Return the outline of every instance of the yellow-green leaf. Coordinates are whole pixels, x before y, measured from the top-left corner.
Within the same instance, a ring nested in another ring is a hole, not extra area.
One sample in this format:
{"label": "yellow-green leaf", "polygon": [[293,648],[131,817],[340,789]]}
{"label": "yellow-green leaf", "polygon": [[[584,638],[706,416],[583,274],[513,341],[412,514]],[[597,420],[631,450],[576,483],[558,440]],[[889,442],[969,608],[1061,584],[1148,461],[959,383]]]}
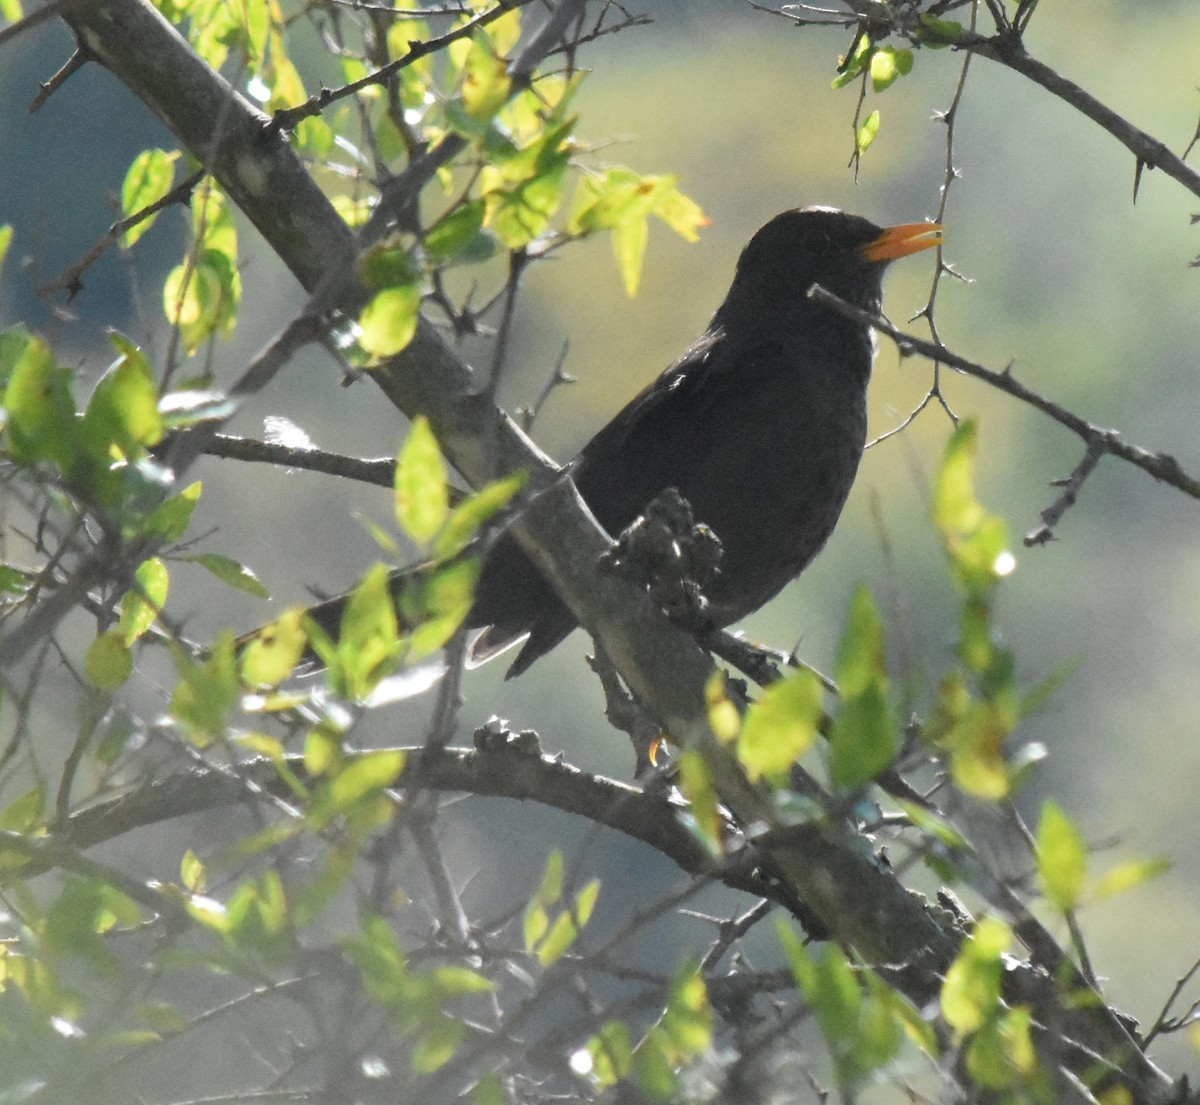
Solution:
{"label": "yellow-green leaf", "polygon": [[[174,163],[180,156],[178,151],[168,152],[162,149],[152,148],[139,153],[130,166],[122,186],[121,201],[123,217],[128,218],[162,199],[171,189],[175,173]],[[120,245],[128,250],[152,225],[157,215],[150,215],[133,226],[122,235]]]}
{"label": "yellow-green leaf", "polygon": [[880,112],[876,110],[871,112],[859,127],[856,133],[855,145],[857,153],[860,155],[866,152],[877,136],[880,124]]}
{"label": "yellow-green leaf", "polygon": [[723,849],[723,838],[724,822],[721,813],[719,801],[707,763],[701,753],[695,749],[685,749],[680,755],[678,784],[682,794],[689,802],[691,815],[701,839],[714,855],[719,855]]}
{"label": "yellow-green leaf", "polygon": [[992,1017],[999,1005],[1002,974],[1002,956],[1011,944],[1012,934],[1008,926],[996,918],[983,917],[963,944],[958,956],[947,971],[942,987],[941,1004],[943,1015],[960,1036],[975,1032]]}
{"label": "yellow-green leaf", "polygon": [[615,226],[612,231],[612,242],[614,254],[624,287],[629,297],[634,297],[638,290],[648,235],[648,222],[645,217],[628,219]]}
{"label": "yellow-green leaf", "polygon": [[472,42],[463,67],[462,88],[463,107],[471,118],[485,122],[495,114],[508,98],[511,88],[507,62],[497,55],[492,39],[485,33],[479,32]]}
{"label": "yellow-green leaf", "polygon": [[346,763],[333,779],[329,791],[329,801],[335,812],[343,812],[353,805],[380,792],[393,784],[403,771],[406,761],[406,752],[400,749],[369,751]]}
{"label": "yellow-green leaf", "polygon": [[394,482],[394,504],[397,523],[406,534],[420,544],[428,544],[444,524],[449,512],[449,496],[446,465],[436,438],[428,421],[424,416],[418,416],[413,422],[397,460]]}
{"label": "yellow-green leaf", "polygon": [[110,692],[122,685],[132,673],[132,655],[120,631],[114,629],[101,634],[92,643],[85,656],[84,673],[89,682],[99,690]]}
{"label": "yellow-green leaf", "polygon": [[738,757],[752,781],[764,777],[775,779],[785,775],[796,761],[813,745],[817,735],[817,725],[821,715],[822,686],[817,676],[809,669],[798,669],[767,688],[746,713],[737,747]]}
{"label": "yellow-green leaf", "polygon": [[274,687],[290,676],[303,656],[308,639],[303,626],[304,608],[294,607],[285,611],[273,622],[259,630],[244,648],[239,656],[241,675],[245,682],[252,687]]}
{"label": "yellow-green leaf", "polygon": [[1058,805],[1048,800],[1044,805],[1036,836],[1037,847],[1036,851],[1039,879],[1046,896],[1063,911],[1073,910],[1078,903],[1086,875],[1087,853],[1084,840],[1074,823]]}
{"label": "yellow-green leaf", "polygon": [[127,647],[142,636],[154,623],[165,605],[169,590],[169,573],[165,564],[160,558],[154,557],[142,562],[135,574],[136,586],[130,589],[122,598],[118,629],[123,642]]}
{"label": "yellow-green leaf", "polygon": [[420,284],[415,283],[385,288],[376,293],[360,315],[359,324],[361,331],[359,342],[363,349],[377,361],[398,353],[408,346],[416,332],[422,295]]}
{"label": "yellow-green leaf", "polygon": [[205,867],[199,857],[190,849],[186,849],[181,864],[181,883],[187,889],[195,893],[201,893],[205,890],[207,878]]}
{"label": "yellow-green leaf", "polygon": [[521,471],[503,479],[491,482],[461,502],[451,513],[437,537],[433,547],[433,554],[439,558],[451,557],[457,554],[476,536],[483,525],[511,502],[527,481],[528,473]]}
{"label": "yellow-green leaf", "polygon": [[1160,876],[1171,868],[1173,862],[1167,857],[1156,857],[1123,863],[1109,871],[1096,882],[1093,893],[1097,900],[1123,893]]}
{"label": "yellow-green leaf", "polygon": [[204,568],[218,579],[232,587],[258,598],[267,599],[270,595],[267,589],[250,569],[232,558],[219,553],[202,553],[188,559]]}

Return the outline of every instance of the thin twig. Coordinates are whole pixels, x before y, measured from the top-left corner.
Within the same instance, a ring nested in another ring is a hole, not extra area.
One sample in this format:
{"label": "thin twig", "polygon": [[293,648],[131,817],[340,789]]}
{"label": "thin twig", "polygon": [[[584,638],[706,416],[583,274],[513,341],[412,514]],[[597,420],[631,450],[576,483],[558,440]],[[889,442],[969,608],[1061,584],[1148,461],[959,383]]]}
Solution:
{"label": "thin twig", "polygon": [[1107,450],[1102,435],[1089,441],[1083,458],[1066,480],[1056,482],[1065,489],[1052,505],[1048,507],[1041,513],[1041,524],[1026,535],[1024,539],[1025,546],[1032,547],[1046,544],[1054,538],[1054,528],[1068,509],[1075,503],[1078,492]]}
{"label": "thin twig", "polygon": [[60,275],[40,286],[37,290],[38,296],[46,296],[65,288],[73,298],[82,287],[82,275],[90,267],[130,229],[170,206],[188,203],[194,190],[206,174],[206,170],[200,169],[191,175],[158,200],[125,218],[114,222],[89,250],[65,269]]}
{"label": "thin twig", "polygon": [[229,435],[217,434],[205,445],[204,454],[214,457],[275,465],[281,467],[306,470],[340,477],[363,483],[389,488],[394,484],[395,459],[390,457],[374,458],[357,458],[313,448],[302,448]]}
{"label": "thin twig", "polygon": [[1098,439],[1103,442],[1104,452],[1120,458],[1195,499],[1200,500],[1200,481],[1183,471],[1176,458],[1166,453],[1150,451],[1123,441],[1117,431],[1097,426],[1018,382],[1010,371],[1000,372],[987,368],[955,353],[939,342],[929,341],[904,332],[885,319],[846,302],[818,285],[813,285],[807,294],[847,317],[871,327],[895,340],[903,355],[918,354],[943,363],[988,383],[997,389],[1037,409],[1068,429],[1088,443]]}

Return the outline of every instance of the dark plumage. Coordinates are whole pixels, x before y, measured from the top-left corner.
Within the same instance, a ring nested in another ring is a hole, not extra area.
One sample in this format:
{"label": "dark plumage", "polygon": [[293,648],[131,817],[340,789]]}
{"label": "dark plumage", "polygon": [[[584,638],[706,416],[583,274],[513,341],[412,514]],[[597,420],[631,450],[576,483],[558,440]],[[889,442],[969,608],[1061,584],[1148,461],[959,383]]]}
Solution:
{"label": "dark plumage", "polygon": [[[884,230],[865,219],[830,209],[811,208],[783,213],[761,227],[741,254],[732,286],[703,337],[600,430],[569,467],[575,483],[599,522],[614,536],[630,524],[660,491],[675,486],[691,504],[695,518],[715,531],[724,549],[716,579],[705,589],[713,622],[726,626],[761,606],[808,565],[832,532],[852,485],[865,443],[867,390],[874,345],[868,329],[809,299],[806,292],[816,282],[844,300],[874,313],[880,310],[883,272],[890,260],[938,244],[941,228],[917,223]],[[469,623],[486,628],[472,654],[483,659],[529,634],[508,675],[517,675],[565,638],[577,622],[512,537],[502,535],[488,556]]]}

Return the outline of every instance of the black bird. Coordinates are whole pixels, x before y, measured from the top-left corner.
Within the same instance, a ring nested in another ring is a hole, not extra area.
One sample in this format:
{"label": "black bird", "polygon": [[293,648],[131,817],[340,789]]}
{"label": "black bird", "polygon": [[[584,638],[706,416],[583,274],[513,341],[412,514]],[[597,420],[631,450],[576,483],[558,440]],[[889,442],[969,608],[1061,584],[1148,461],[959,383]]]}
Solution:
{"label": "black bird", "polygon": [[[806,295],[814,283],[869,313],[880,312],[884,271],[890,261],[940,243],[940,227],[923,223],[881,228],[866,219],[831,209],[814,207],[782,213],[761,227],[742,252],[731,288],[703,336],[591,439],[568,469],[580,493],[603,528],[616,537],[663,491],[674,486],[690,504],[694,517],[714,531],[724,549],[715,578],[705,589],[711,623],[724,627],[760,607],[807,567],[832,533],[854,479],[866,441],[866,393],[875,349],[871,331]],[[516,676],[563,640],[578,623],[512,536],[501,534],[487,557],[468,624],[485,629],[472,648],[473,659],[483,660],[528,636],[507,675]],[[319,608],[322,624],[336,625],[333,608]]]}

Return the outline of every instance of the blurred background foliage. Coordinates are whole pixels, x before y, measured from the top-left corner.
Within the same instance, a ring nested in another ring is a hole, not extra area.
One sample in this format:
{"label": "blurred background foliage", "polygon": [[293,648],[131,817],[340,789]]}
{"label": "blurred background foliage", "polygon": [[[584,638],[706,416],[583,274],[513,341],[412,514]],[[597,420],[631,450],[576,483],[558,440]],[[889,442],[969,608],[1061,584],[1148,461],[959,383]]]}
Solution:
{"label": "blurred background foliage", "polygon": [[[582,60],[593,69],[577,99],[583,135],[612,144],[599,154],[646,172],[672,172],[712,220],[696,245],[654,226],[639,296],[626,297],[606,240],[581,242],[528,271],[502,396],[509,409],[534,397],[569,341],[565,367],[579,382],[554,391],[533,428],[538,442],[562,461],[701,331],[727,287],[740,246],[775,212],[813,202],[847,208],[886,224],[933,216],[944,174],[946,128],[935,118],[951,101],[961,61],[950,51],[921,51],[914,71],[876,98],[883,125],[855,180],[849,165],[856,89],[829,88],[847,37],[841,30],[796,27],[741,3],[649,4],[654,23],[593,44]],[[1197,199],[1150,171],[1133,204],[1133,158],[1091,123],[1018,76],[978,59],[972,63],[955,134],[956,179],[947,214],[947,258],[970,282],[944,282],[937,304],[938,330],[952,349],[999,370],[1009,363],[1025,383],[1141,445],[1174,453],[1189,472],[1200,470],[1200,309],[1200,229],[1189,224]],[[1164,853],[1176,864],[1169,874],[1084,916],[1092,953],[1114,1004],[1151,1020],[1172,983],[1200,952],[1197,778],[1200,770],[1200,506],[1112,459],[1103,462],[1047,548],[1017,551],[1018,569],[1004,589],[999,619],[1028,685],[1071,663],[1075,672],[1018,735],[1050,750],[1027,795],[1031,810],[1052,792],[1107,858]],[[0,217],[17,229],[0,290],[3,322],[25,321],[98,377],[111,357],[102,328],[114,324],[154,351],[166,347],[159,290],[184,241],[179,213],[162,218],[130,256],[109,251],[72,304],[41,302],[33,290],[80,253],[113,221],[123,172],[139,149],[172,143],[146,110],[96,65],[85,68],[31,118],[25,106],[73,47],[62,27],[47,25],[0,52]],[[927,512],[933,470],[952,425],[933,405],[905,432],[870,450],[838,531],[814,567],[744,627],[751,636],[829,667],[854,585],[866,579],[884,604],[894,665],[917,684],[937,670],[953,639],[953,593]],[[302,475],[207,459],[195,470],[207,487],[193,526],[208,547],[247,563],[274,593],[271,606],[227,590],[216,603],[207,577],[176,571],[173,600],[194,639],[259,623],[284,604],[351,585],[378,553],[359,517],[389,518],[388,493]],[[1200,9],[1190,0],[1042,4],[1026,38],[1031,52],[1179,151],[1192,138],[1200,111]],[[584,768],[627,777],[633,762],[625,740],[606,725],[597,684],[582,660],[589,642],[579,633],[522,679],[506,684],[496,664],[468,676],[462,733],[497,712]],[[1078,441],[1041,416],[971,380],[949,375],[943,385],[955,413],[980,417],[980,496],[1020,540],[1083,454]],[[307,351],[240,415],[234,431],[260,437],[263,416],[286,415],[324,448],[362,455],[394,455],[405,428],[366,384],[345,388],[324,356]],[[566,817],[479,799],[463,806],[453,832],[478,901],[511,893],[511,859],[526,850],[533,881],[551,839],[568,846],[586,830]],[[227,382],[304,301],[296,283],[243,227],[245,303],[236,337],[211,351],[216,378]],[[671,877],[666,864],[620,838],[587,839],[612,925],[637,895]],[[882,341],[872,393],[873,433],[894,427],[924,395],[931,368]],[[430,705],[419,699],[372,714],[363,742],[400,743],[420,734]],[[885,307],[898,324],[925,302],[932,268],[918,259],[895,269]],[[328,77],[316,43],[304,72],[310,92]],[[660,922],[661,941],[686,941],[687,920]],[[1177,1039],[1164,1061],[1196,1069]],[[112,845],[131,862],[146,842],[135,838]],[[174,831],[156,834],[155,847],[172,854]],[[639,945],[648,959],[664,944],[651,938]]]}

